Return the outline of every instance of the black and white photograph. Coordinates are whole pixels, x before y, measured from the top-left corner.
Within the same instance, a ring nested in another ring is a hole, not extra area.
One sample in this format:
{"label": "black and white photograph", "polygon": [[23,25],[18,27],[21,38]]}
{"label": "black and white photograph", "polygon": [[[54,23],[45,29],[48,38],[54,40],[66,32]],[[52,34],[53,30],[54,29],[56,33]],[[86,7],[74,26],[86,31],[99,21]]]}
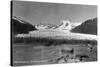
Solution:
{"label": "black and white photograph", "polygon": [[97,28],[98,22],[97,24],[98,19],[97,14],[97,5],[85,5],[79,4],[61,3],[55,3],[45,2],[27,1],[21,1],[13,0],[10,2],[11,6],[11,18],[10,16],[11,24],[11,66],[21,66],[38,65],[57,64],[63,64],[76,63],[93,62],[97,62],[98,60],[98,50],[97,52],[98,44],[98,39]]}

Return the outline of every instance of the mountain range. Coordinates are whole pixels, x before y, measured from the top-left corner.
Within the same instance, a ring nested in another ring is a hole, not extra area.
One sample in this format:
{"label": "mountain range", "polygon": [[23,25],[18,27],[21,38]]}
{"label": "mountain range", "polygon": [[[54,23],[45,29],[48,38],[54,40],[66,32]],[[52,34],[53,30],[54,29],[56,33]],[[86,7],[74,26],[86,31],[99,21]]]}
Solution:
{"label": "mountain range", "polygon": [[[12,33],[17,34],[25,34],[31,32],[29,31],[34,31],[42,29],[50,29],[55,30],[53,29],[58,29],[62,28],[63,29],[64,28],[66,32],[66,29],[70,30],[71,32],[78,33],[91,34],[97,35],[97,18],[87,20],[81,24],[73,28],[71,27],[73,27],[68,21],[63,21],[61,25],[55,25],[45,24],[41,24],[33,25],[26,21],[20,19],[14,16],[14,17],[11,18],[11,28],[12,26],[11,30],[12,28]],[[67,23],[67,26],[64,26],[63,26],[65,22],[65,25],[66,25],[66,22],[70,24],[68,25]]]}

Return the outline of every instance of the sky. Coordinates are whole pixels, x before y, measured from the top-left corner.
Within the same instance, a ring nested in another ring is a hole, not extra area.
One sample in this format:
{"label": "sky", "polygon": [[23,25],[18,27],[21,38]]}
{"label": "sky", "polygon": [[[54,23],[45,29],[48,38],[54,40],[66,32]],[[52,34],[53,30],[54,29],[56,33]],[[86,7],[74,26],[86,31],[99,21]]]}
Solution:
{"label": "sky", "polygon": [[68,20],[72,23],[83,22],[87,20],[88,19],[94,18],[97,17],[97,6],[95,5],[81,5],[69,4],[49,3],[37,2],[33,2],[17,1],[13,1],[12,12],[13,12],[12,15],[18,17],[20,19],[22,19],[29,22],[30,23],[34,25],[35,24],[43,23],[48,24],[55,24],[53,25],[60,24],[61,22],[61,20]]}

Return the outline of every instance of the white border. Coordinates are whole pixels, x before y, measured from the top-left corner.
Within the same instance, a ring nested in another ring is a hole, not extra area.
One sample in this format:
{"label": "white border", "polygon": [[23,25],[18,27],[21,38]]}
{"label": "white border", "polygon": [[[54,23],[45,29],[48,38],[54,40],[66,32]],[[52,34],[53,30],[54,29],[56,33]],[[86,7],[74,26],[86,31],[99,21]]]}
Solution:
{"label": "white border", "polygon": [[[1,0],[0,5],[0,67],[10,67],[10,0]],[[98,5],[98,12],[100,12],[100,7],[99,3],[100,1],[98,0],[28,0],[26,1],[31,1],[44,2],[48,2],[63,3],[75,4],[79,4],[94,5]],[[67,67],[65,66],[70,67],[84,67],[84,66],[88,67],[92,66],[90,67],[99,67],[99,65],[100,61],[96,62],[92,62],[78,63],[73,63],[63,64],[59,64],[45,65],[27,66],[25,67],[34,67],[32,66],[37,67],[41,67],[39,66],[44,67],[52,67],[50,66],[55,67]],[[100,28],[99,25],[100,25],[99,21],[100,23],[100,19],[99,19],[98,23],[98,29]],[[99,55],[100,57],[100,50],[98,52],[99,57],[98,55],[99,58],[97,59],[100,59]],[[100,18],[100,13],[98,13],[98,19],[99,17]],[[99,48],[98,46],[98,49],[100,49],[99,46],[100,47],[98,43]],[[100,32],[99,29],[98,32]],[[23,0],[25,1],[27,0]],[[100,43],[100,40],[99,41]]]}

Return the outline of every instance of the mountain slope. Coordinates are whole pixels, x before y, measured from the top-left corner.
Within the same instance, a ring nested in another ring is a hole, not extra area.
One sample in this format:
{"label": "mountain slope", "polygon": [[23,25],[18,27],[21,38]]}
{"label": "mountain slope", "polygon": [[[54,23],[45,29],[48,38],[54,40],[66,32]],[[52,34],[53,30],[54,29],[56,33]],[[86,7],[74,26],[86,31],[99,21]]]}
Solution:
{"label": "mountain slope", "polygon": [[72,32],[83,33],[88,34],[92,34],[97,35],[97,18],[93,18],[95,19],[90,19],[86,21],[80,25],[71,30]]}
{"label": "mountain slope", "polygon": [[21,20],[16,17],[12,17],[11,20],[12,32],[13,34],[17,34],[28,33],[28,32],[34,30],[38,30],[35,28],[36,27],[32,25],[23,20]]}

